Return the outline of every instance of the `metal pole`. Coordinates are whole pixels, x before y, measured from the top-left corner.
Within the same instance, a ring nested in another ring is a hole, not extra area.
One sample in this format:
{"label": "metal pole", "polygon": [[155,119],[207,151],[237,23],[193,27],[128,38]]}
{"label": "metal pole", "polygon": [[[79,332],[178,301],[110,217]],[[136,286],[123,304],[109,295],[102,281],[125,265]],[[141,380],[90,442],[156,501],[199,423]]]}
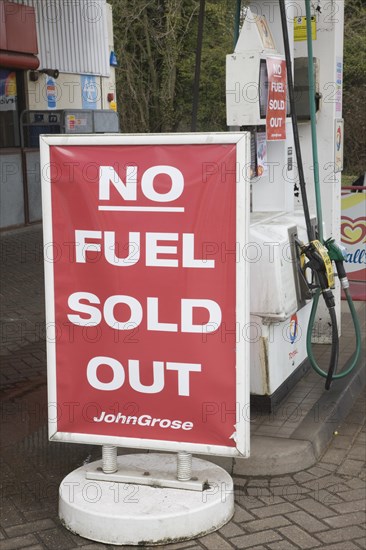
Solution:
{"label": "metal pole", "polygon": [[200,0],[200,6],[198,23],[197,42],[195,69],[194,87],[193,96],[192,114],[191,129],[192,133],[196,131],[197,123],[197,118],[199,98],[200,73],[201,67],[201,60],[203,37],[204,16],[205,10],[205,0]]}
{"label": "metal pole", "polygon": [[234,28],[234,50],[239,37],[240,18],[241,12],[241,0],[237,0],[236,3],[235,19]]}

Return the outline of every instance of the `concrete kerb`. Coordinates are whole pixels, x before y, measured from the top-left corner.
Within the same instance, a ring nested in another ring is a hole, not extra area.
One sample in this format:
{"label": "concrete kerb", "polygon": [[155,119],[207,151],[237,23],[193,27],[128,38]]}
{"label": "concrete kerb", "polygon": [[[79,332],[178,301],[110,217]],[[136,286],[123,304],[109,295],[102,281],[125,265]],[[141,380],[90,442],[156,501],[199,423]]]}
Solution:
{"label": "concrete kerb", "polygon": [[311,441],[303,441],[284,438],[253,436],[251,439],[251,454],[249,459],[234,459],[233,472],[233,476],[267,476],[288,474],[297,472],[310,467],[315,463],[316,459]]}
{"label": "concrete kerb", "polygon": [[[210,457],[207,459],[223,468],[232,476],[269,476],[291,474],[307,469],[314,465],[327,449],[339,424],[346,418],[354,403],[363,390],[366,383],[366,371],[361,360],[355,370],[346,378],[338,383],[334,383],[330,391],[325,391],[309,412],[290,438],[251,435],[251,450],[249,459],[234,458]],[[317,419],[321,410],[321,418]],[[207,458],[203,454],[200,458]]]}
{"label": "concrete kerb", "polygon": [[[347,416],[357,398],[361,394],[366,382],[366,372],[362,359],[354,370],[347,378],[334,383],[329,392],[324,392],[318,401],[292,435],[292,439],[307,440],[311,440],[316,459],[319,459],[329,444],[335,431],[339,425]],[[323,416],[322,421],[314,422],[316,415],[315,407],[319,411],[327,411]]]}
{"label": "concrete kerb", "polygon": [[[326,450],[332,439],[334,433],[339,425],[347,416],[357,398],[362,392],[366,382],[366,371],[361,360],[355,370],[346,378],[338,384],[334,384],[330,391],[325,391],[317,402],[294,432],[290,438],[258,436],[253,435],[251,439],[251,454],[249,459],[234,459],[230,473],[235,476],[264,476],[281,475],[295,473],[313,466]],[[317,422],[315,414],[318,410],[326,411]]]}

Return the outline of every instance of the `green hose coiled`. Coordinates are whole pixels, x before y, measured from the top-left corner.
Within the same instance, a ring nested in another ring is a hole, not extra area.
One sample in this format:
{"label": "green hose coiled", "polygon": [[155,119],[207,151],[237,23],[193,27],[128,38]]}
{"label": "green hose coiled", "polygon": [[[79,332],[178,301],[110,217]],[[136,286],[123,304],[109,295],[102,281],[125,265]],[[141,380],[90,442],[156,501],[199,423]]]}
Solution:
{"label": "green hose coiled", "polygon": [[[352,319],[354,325],[356,338],[356,349],[350,361],[350,366],[344,371],[333,375],[331,379],[341,379],[348,375],[354,369],[358,362],[361,351],[361,331],[356,311],[350,294],[348,289],[345,289],[345,293],[350,311],[351,311]],[[320,294],[320,290],[318,290],[313,297],[313,304],[309,321],[307,336],[307,352],[312,368],[321,376],[325,378],[328,376],[328,372],[321,370],[315,359],[313,352],[311,338],[312,340],[312,332]]]}
{"label": "green hose coiled", "polygon": [[[312,42],[311,13],[310,0],[305,0],[306,12],[307,41],[308,55],[309,100],[310,106],[311,129],[312,143],[314,179],[319,240],[324,244],[321,198],[319,176],[319,165],[317,141],[316,126],[315,92],[313,54]],[[356,311],[350,294],[348,288],[344,289],[354,326],[356,338],[356,349],[351,359],[349,368],[337,374],[333,373],[329,377],[329,373],[321,370],[316,361],[313,352],[311,339],[321,290],[317,290],[313,298],[312,308],[308,326],[307,337],[307,351],[310,363],[313,369],[321,376],[327,378],[328,385],[327,389],[329,389],[331,380],[343,378],[349,374],[356,366],[361,352],[361,331]],[[333,321],[332,324],[334,333],[336,328]]]}

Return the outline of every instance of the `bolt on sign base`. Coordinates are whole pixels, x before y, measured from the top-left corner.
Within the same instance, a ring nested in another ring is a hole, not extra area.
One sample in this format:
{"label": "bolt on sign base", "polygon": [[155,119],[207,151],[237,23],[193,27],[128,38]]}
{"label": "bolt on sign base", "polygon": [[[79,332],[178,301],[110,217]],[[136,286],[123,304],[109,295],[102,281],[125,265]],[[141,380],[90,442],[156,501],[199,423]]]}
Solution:
{"label": "bolt on sign base", "polygon": [[[87,473],[103,465],[101,460],[84,466],[70,473],[60,484],[59,517],[67,529],[85,538],[108,544],[121,545],[153,545],[173,543],[198,537],[218,529],[230,520],[234,512],[234,489],[232,479],[228,473],[220,467],[207,461],[193,458],[192,465],[192,477],[205,477],[208,481],[202,491],[150,486],[131,483],[90,479]],[[177,473],[177,455],[170,454],[151,453],[147,454],[131,454],[117,457],[118,472],[135,470],[139,472],[166,472],[169,477]]]}

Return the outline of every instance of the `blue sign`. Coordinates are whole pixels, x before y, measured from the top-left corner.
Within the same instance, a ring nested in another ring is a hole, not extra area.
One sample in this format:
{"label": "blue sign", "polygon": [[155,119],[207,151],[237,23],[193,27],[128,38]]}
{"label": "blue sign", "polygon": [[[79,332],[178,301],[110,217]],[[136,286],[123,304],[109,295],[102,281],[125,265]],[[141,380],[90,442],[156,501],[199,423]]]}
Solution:
{"label": "blue sign", "polygon": [[47,76],[46,85],[46,92],[48,109],[56,109],[57,107],[57,92],[55,80],[52,76]]}
{"label": "blue sign", "polygon": [[95,75],[82,75],[81,78],[82,107],[84,109],[97,109],[97,103],[99,96],[99,88],[96,79]]}
{"label": "blue sign", "polygon": [[114,51],[111,51],[110,56],[110,66],[115,67],[119,66],[118,65],[118,62],[117,57]]}

